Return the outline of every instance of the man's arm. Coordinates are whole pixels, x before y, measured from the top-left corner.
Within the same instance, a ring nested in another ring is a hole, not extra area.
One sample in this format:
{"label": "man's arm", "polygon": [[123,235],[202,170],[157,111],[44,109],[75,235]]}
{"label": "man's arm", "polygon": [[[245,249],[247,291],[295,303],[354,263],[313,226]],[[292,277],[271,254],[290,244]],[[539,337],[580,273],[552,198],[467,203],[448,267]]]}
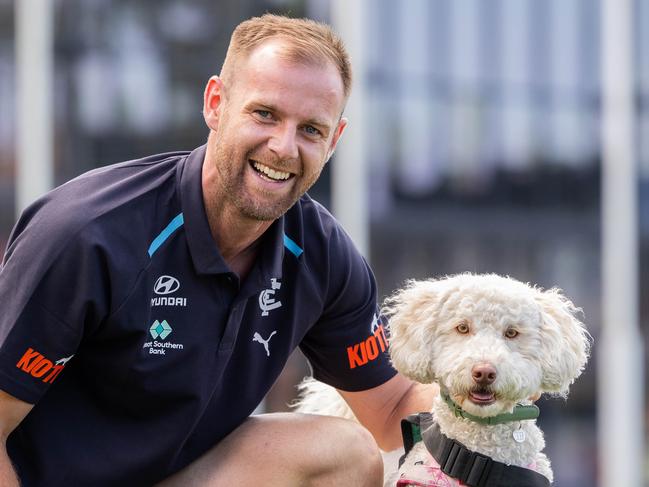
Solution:
{"label": "man's arm", "polygon": [[0,437],[1,441],[0,446],[0,485],[8,487],[17,487],[20,485],[6,450],[6,441],[9,435],[30,411],[33,405],[18,399],[0,390]]}
{"label": "man's arm", "polygon": [[355,392],[339,391],[358,419],[373,435],[380,447],[386,452],[402,446],[400,421],[410,414],[427,411],[431,409],[434,396],[438,393],[438,385],[416,383],[400,374],[397,375],[380,386],[365,391]]}

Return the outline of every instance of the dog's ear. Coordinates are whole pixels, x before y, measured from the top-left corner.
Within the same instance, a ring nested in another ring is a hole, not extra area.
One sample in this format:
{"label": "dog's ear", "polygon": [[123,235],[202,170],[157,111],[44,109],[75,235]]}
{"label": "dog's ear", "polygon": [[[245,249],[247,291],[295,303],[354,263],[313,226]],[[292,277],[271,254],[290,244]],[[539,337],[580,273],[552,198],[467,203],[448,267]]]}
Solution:
{"label": "dog's ear", "polygon": [[389,320],[390,357],[395,368],[404,375],[420,383],[431,383],[434,379],[432,364],[432,344],[433,332],[432,328],[439,300],[439,291],[436,280],[419,281],[410,280],[405,287],[399,290],[385,301],[382,312]]}
{"label": "dog's ear", "polygon": [[553,392],[565,395],[569,387],[584,369],[589,354],[591,338],[584,325],[577,317],[582,311],[563,295],[559,289],[554,288],[546,291],[537,290],[536,301],[540,304],[542,317],[541,330],[541,341],[543,374],[542,385],[544,392]]}

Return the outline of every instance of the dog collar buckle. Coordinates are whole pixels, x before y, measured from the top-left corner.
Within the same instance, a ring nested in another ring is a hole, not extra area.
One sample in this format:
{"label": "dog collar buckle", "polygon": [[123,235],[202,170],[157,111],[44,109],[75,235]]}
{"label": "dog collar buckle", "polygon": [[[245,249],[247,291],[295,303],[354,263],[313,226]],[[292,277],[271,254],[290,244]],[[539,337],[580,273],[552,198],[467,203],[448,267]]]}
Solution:
{"label": "dog collar buckle", "polygon": [[454,402],[450,401],[453,403],[448,405],[455,417],[461,418],[465,417],[464,411],[462,409],[459,405]]}

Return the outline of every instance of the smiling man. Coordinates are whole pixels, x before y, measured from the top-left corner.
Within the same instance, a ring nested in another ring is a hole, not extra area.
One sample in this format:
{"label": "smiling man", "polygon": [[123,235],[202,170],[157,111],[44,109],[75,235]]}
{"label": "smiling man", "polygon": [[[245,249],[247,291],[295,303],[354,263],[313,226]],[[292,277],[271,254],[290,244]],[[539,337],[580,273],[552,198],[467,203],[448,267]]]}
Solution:
{"label": "smiling man", "polygon": [[[26,210],[14,229],[0,272],[0,431],[7,451],[0,452],[0,484],[34,486],[172,485],[225,486],[381,485],[383,471],[376,442],[388,450],[400,444],[398,419],[412,412],[429,408],[431,394],[397,374],[389,364],[383,324],[377,315],[376,286],[371,270],[335,219],[306,193],[329,160],[347,124],[342,114],[351,85],[350,63],[341,42],[326,25],[306,20],[267,15],[241,23],[233,34],[221,75],[210,78],[205,90],[203,115],[209,131],[207,144],[191,152],[169,153],[126,162],[89,172],[52,191]],[[293,350],[300,346],[318,378],[338,388],[367,429],[344,419],[293,414],[250,415],[273,384]]]}

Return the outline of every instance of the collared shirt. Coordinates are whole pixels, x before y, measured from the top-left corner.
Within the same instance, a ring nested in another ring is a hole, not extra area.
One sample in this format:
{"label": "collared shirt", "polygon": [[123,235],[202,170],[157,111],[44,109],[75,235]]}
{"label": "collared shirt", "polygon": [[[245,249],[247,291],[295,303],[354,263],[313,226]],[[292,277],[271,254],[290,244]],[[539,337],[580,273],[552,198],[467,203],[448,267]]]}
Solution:
{"label": "collared shirt", "polygon": [[376,307],[376,285],[370,269],[335,219],[322,206],[305,195],[263,235],[259,257],[243,282],[227,267],[212,237],[203,205],[201,174],[205,146],[190,153],[163,154],[91,171],[57,188],[28,208],[14,228],[0,273],[0,389],[36,406],[8,439],[8,451],[24,485],[148,485],[186,466],[238,426],[256,407],[277,378],[292,351],[299,345],[312,365],[315,377],[343,390],[362,390],[380,385],[395,374],[386,356],[387,341]]}

